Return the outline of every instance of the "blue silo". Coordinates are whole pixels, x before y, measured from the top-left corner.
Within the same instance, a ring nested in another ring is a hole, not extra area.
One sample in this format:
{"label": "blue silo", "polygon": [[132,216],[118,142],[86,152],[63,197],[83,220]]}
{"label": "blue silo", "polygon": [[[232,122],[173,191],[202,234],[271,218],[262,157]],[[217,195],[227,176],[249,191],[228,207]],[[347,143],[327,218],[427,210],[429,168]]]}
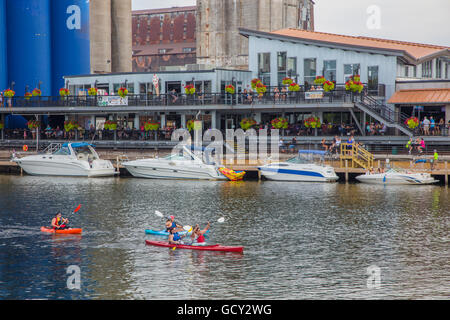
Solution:
{"label": "blue silo", "polygon": [[0,92],[4,90],[8,87],[7,66],[7,54],[6,21],[6,0],[0,0]]}
{"label": "blue silo", "polygon": [[51,51],[50,0],[6,0],[7,16],[7,30],[8,74],[9,82],[15,82],[14,89],[17,96],[23,96],[25,92],[25,87],[28,86],[30,91],[37,87],[40,81],[42,82],[41,87],[42,95],[45,96],[51,95],[52,82],[51,71]]}
{"label": "blue silo", "polygon": [[89,1],[83,0],[51,0],[51,11],[52,53],[52,67],[53,95],[58,95],[59,89],[65,86],[62,76],[69,75],[90,74],[90,39],[89,35],[90,31],[89,24]]}

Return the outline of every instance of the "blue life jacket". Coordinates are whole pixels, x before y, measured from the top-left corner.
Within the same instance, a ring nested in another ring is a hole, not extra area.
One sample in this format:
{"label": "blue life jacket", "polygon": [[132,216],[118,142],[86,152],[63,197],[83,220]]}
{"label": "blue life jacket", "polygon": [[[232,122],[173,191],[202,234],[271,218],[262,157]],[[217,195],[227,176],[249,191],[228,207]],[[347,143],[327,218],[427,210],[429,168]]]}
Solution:
{"label": "blue life jacket", "polygon": [[173,234],[173,241],[177,241],[181,240],[181,237],[178,232],[177,232]]}

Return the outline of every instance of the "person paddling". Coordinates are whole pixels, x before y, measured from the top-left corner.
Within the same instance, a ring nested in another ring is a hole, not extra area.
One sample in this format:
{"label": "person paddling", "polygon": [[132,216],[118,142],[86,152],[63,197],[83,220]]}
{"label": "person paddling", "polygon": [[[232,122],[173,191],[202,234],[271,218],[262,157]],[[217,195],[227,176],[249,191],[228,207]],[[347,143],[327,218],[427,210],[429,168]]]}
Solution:
{"label": "person paddling", "polygon": [[51,224],[52,228],[56,230],[57,229],[67,229],[68,227],[69,220],[67,218],[63,218],[61,212],[58,212],[54,218],[52,219]]}
{"label": "person paddling", "polygon": [[169,231],[169,229],[172,228],[176,229],[176,231],[181,231],[183,230],[183,226],[182,226],[175,221],[175,217],[173,215],[168,217],[167,216],[166,224],[165,222],[166,231],[170,232]]}
{"label": "person paddling", "polygon": [[169,231],[169,235],[168,240],[169,244],[182,244],[181,240],[185,237],[184,235],[182,236],[177,232],[176,232],[175,228],[169,228],[168,233]]}
{"label": "person paddling", "polygon": [[204,234],[208,231],[210,227],[210,223],[208,221],[206,228],[202,230],[200,228],[198,224],[194,227],[191,237],[194,246],[195,245],[204,245],[206,244]]}

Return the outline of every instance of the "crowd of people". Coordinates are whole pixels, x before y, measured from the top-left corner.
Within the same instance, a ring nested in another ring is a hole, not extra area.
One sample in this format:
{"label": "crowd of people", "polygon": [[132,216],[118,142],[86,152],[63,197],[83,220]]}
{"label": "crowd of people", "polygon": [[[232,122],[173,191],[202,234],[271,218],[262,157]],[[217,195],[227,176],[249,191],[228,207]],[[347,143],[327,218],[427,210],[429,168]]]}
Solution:
{"label": "crowd of people", "polygon": [[421,135],[429,136],[429,135],[433,136],[434,135],[445,135],[445,130],[447,130],[447,133],[450,134],[450,119],[447,124],[446,126],[444,119],[442,118],[438,121],[435,120],[433,116],[430,116],[429,118],[425,116],[422,121],[420,121],[418,129]]}

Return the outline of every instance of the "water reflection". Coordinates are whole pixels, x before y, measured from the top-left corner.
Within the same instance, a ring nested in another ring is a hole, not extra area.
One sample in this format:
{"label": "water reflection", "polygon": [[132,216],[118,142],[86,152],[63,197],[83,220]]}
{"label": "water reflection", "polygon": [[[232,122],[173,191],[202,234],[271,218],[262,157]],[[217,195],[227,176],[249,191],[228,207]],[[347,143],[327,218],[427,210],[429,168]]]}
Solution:
{"label": "water reflection", "polygon": [[[168,181],[123,178],[85,179],[0,176],[0,298],[29,299],[39,298],[60,299],[328,299],[343,298],[445,298],[449,295],[448,227],[449,189],[440,186],[389,187],[354,184],[323,184],[264,182],[214,182]],[[146,228],[161,230],[165,221],[154,214],[155,209],[172,216],[184,224],[213,222],[208,242],[245,246],[244,254],[175,250],[144,245],[146,239],[162,239],[143,234]],[[69,217],[74,226],[83,228],[83,236],[67,236],[40,234],[39,227],[47,224],[58,209],[66,215],[81,203],[83,209]],[[80,265],[82,286],[80,291],[68,291],[66,270],[69,265]],[[381,289],[374,291],[367,288],[367,268],[376,264],[382,271]],[[225,217],[225,223],[216,222],[219,217]]]}

